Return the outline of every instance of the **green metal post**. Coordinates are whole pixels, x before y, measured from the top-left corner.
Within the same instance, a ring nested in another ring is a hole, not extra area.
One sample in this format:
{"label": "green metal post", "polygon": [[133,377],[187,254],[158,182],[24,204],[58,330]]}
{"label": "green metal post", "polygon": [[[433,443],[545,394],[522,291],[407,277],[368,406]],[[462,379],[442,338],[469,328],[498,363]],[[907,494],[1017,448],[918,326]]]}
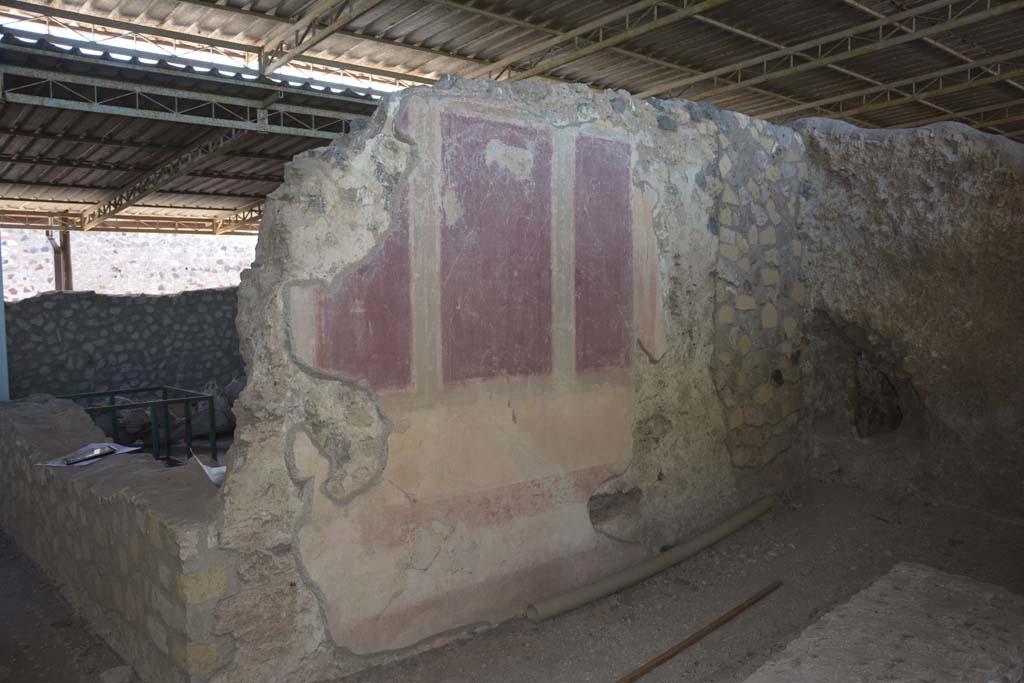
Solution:
{"label": "green metal post", "polygon": [[192,440],[191,411],[191,401],[185,401],[184,406],[185,435],[187,450],[186,459],[191,456],[193,447]]}
{"label": "green metal post", "polygon": [[214,401],[211,395],[208,400],[209,412],[210,443],[211,459],[215,464],[217,461],[217,450],[216,433],[215,416]]}
{"label": "green metal post", "polygon": [[116,403],[116,397],[113,393],[110,397],[110,405],[114,408],[111,410],[112,428],[111,437],[113,442],[118,443],[118,425]]}
{"label": "green metal post", "polygon": [[151,430],[152,446],[153,454],[154,458],[159,459],[160,450],[156,407],[152,405],[150,407]]}
{"label": "green metal post", "polygon": [[[164,428],[166,440],[167,452],[167,458],[169,461],[173,453],[172,442],[171,419],[169,404],[165,403],[163,405]],[[166,390],[164,393],[166,399]]]}

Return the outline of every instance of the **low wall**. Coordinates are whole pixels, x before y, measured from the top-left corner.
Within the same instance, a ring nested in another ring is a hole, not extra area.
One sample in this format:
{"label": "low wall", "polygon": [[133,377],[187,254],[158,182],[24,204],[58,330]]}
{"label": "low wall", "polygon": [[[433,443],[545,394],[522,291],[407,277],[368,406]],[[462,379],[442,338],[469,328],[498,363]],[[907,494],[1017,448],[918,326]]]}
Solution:
{"label": "low wall", "polygon": [[234,591],[236,582],[230,555],[209,548],[210,522],[217,517],[217,492],[196,465],[168,469],[146,454],[117,455],[81,468],[46,468],[33,465],[69,452],[86,443],[104,440],[90,418],[71,402],[42,397],[0,404],[0,524],[59,587],[80,614],[149,683],[202,683],[234,655],[232,637],[214,635],[213,615],[217,602]]}
{"label": "low wall", "polygon": [[236,326],[237,288],[192,291],[163,296],[115,296],[86,292],[51,292],[5,305],[12,398],[38,393],[57,395],[156,385],[169,385],[197,389],[213,378],[224,387],[232,378],[244,374]]}

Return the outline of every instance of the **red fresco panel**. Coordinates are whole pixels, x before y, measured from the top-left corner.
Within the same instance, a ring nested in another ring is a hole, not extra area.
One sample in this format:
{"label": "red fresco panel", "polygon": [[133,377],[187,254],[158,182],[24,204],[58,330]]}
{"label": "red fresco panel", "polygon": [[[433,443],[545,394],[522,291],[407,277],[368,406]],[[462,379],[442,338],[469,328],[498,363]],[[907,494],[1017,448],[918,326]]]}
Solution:
{"label": "red fresco panel", "polygon": [[442,118],[443,158],[441,251],[441,296],[443,372],[447,384],[469,379],[509,375],[549,374],[552,362],[551,183],[552,145],[548,134],[529,128],[476,117],[447,114]]}
{"label": "red fresco panel", "polygon": [[404,195],[401,204],[401,224],[388,234],[378,249],[355,271],[341,278],[333,290],[320,293],[317,303],[318,328],[316,354],[318,366],[321,370],[356,380],[365,380],[376,390],[405,388],[411,384],[411,315],[409,233],[407,225],[408,204]]}
{"label": "red fresco panel", "polygon": [[576,368],[578,372],[603,368],[628,366],[630,361],[633,298],[632,291],[632,215],[630,201],[630,147],[627,143],[580,135],[576,140],[574,202],[575,238],[575,322]]}

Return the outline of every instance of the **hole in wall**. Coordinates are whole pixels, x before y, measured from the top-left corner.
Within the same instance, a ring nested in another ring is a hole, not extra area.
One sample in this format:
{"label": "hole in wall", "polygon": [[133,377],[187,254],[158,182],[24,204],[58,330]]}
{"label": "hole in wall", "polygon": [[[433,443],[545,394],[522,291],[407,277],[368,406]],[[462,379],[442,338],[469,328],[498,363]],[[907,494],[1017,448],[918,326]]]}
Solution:
{"label": "hole in wall", "polygon": [[854,378],[855,393],[854,400],[854,425],[858,437],[864,438],[897,431],[903,421],[903,412],[898,391],[891,377],[877,366],[864,352],[857,354]]}

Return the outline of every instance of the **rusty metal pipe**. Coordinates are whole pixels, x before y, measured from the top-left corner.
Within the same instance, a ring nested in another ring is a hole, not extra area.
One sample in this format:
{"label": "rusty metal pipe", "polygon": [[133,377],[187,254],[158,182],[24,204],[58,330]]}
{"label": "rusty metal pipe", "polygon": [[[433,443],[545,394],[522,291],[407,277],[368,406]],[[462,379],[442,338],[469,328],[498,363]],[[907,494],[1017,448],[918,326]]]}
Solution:
{"label": "rusty metal pipe", "polygon": [[540,621],[564,613],[628,587],[681,562],[738,530],[770,509],[775,502],[775,497],[768,497],[757,502],[688,541],[633,566],[615,573],[588,585],[528,606],[526,614],[533,621]]}

